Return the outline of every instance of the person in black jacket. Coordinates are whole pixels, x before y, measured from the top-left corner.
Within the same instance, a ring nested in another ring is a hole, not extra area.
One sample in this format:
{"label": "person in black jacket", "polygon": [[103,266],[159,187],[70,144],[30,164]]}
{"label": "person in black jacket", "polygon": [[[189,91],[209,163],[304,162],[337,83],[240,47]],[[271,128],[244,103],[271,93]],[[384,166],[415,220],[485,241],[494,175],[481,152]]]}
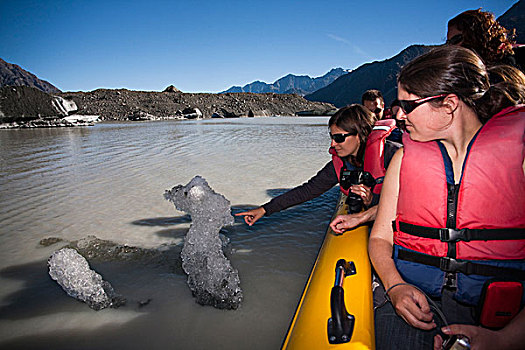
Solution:
{"label": "person in black jacket", "polygon": [[[344,162],[349,170],[362,169],[366,142],[368,136],[376,120],[375,115],[362,105],[354,104],[337,111],[329,120],[329,131],[331,139],[331,153],[335,152]],[[337,173],[331,160],[314,176],[304,184],[294,188],[263,205],[251,210],[235,214],[237,216],[243,216],[246,223],[251,226],[263,216],[267,216],[293,206],[315,198],[329,190],[339,182]],[[350,187],[350,191],[360,196],[367,207],[372,201],[371,189],[364,185],[354,185]]]}

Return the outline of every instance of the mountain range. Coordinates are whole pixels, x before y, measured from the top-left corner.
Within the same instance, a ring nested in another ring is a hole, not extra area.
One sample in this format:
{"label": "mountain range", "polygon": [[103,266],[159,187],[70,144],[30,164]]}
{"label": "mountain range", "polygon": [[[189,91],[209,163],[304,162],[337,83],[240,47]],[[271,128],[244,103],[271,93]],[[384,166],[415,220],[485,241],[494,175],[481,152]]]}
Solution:
{"label": "mountain range", "polygon": [[7,86],[27,86],[36,88],[44,92],[49,93],[57,93],[62,92],[50,83],[44,80],[39,79],[38,77],[31,73],[23,69],[18,65],[9,63],[0,58],[0,87]]}
{"label": "mountain range", "polygon": [[[377,89],[381,91],[388,106],[396,97],[397,92],[396,79],[397,74],[402,66],[409,61],[434,47],[425,45],[412,45],[405,49],[395,56],[389,59],[367,63],[348,73],[341,75],[331,82],[320,88],[303,96],[308,100],[312,101],[332,103],[337,107],[341,107],[353,103],[360,103],[362,93],[369,89]],[[515,28],[516,42],[525,44],[525,1],[521,0],[514,4],[511,8],[498,18],[498,22],[507,28]],[[247,87],[257,83],[257,86],[262,86],[260,81],[250,84],[244,86]],[[273,84],[265,84],[271,86],[285,78],[281,78]]]}
{"label": "mountain range", "polygon": [[515,28],[516,39],[517,43],[521,44],[525,44],[525,1],[520,0],[511,7],[511,8],[498,18],[498,22],[506,28]]}
{"label": "mountain range", "polygon": [[[365,64],[352,71],[341,68],[334,68],[322,77],[312,78],[306,75],[297,75],[289,74],[270,84],[258,81],[242,86],[234,86],[222,93],[268,93],[304,95],[307,100],[334,104],[337,108],[352,103],[360,103],[361,96],[364,91],[372,88],[381,90],[388,105],[396,96],[396,76],[401,66],[412,59],[432,48],[432,46],[418,45],[412,45],[393,57],[385,60]],[[60,93],[60,90],[48,82],[40,79],[33,74],[14,64],[8,63],[0,58],[0,86],[29,86],[48,93]],[[497,19],[505,28],[515,28],[517,43],[525,43],[525,1],[519,0],[507,11]]]}
{"label": "mountain range", "polygon": [[236,93],[240,92],[263,93],[282,93],[287,94],[294,93],[300,95],[305,95],[313,92],[328,85],[341,76],[348,73],[348,70],[340,68],[334,68],[324,75],[320,77],[312,78],[310,76],[304,75],[299,76],[297,75],[289,74],[277,80],[273,83],[269,84],[259,81],[248,84],[242,87],[238,86],[234,86],[221,93]]}
{"label": "mountain range", "polygon": [[397,93],[396,80],[397,74],[402,66],[414,58],[431,49],[431,46],[418,45],[414,45],[407,48],[397,55],[389,59],[379,62],[374,62],[365,64],[348,74],[341,76],[332,83],[318,90],[311,94],[305,96],[306,99],[312,101],[321,101],[331,103],[338,107],[342,107],[351,103],[361,103],[361,96],[363,92],[369,89],[377,89],[382,92],[384,99],[387,104],[391,102],[395,97]]}

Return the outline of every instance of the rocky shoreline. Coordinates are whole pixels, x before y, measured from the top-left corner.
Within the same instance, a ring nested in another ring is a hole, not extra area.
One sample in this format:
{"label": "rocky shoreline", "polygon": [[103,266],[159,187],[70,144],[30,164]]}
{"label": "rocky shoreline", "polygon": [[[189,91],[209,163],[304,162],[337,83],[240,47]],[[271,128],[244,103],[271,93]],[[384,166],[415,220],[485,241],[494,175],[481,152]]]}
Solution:
{"label": "rocky shoreline", "polygon": [[222,94],[202,93],[184,93],[174,89],[168,89],[163,92],[134,91],[125,89],[101,89],[88,92],[74,92],[56,93],[52,95],[31,87],[21,86],[12,86],[0,88],[0,129],[13,128],[57,127],[83,126],[92,125],[96,122],[104,120],[128,120],[132,121],[178,119],[228,118],[251,117],[331,115],[336,108],[330,103],[311,102],[298,95],[269,93],[260,94],[252,93],[226,93]]}
{"label": "rocky shoreline", "polygon": [[136,91],[121,89],[116,90],[100,89],[89,92],[62,93],[60,96],[66,99],[74,101],[79,108],[77,113],[84,114],[99,115],[102,120],[129,120],[162,119],[225,118],[271,116],[295,116],[298,112],[311,111],[313,115],[327,115],[336,108],[331,104],[309,101],[298,95],[269,93],[260,94],[250,93],[226,93],[222,94],[202,93],[183,93],[179,91],[152,92]]}

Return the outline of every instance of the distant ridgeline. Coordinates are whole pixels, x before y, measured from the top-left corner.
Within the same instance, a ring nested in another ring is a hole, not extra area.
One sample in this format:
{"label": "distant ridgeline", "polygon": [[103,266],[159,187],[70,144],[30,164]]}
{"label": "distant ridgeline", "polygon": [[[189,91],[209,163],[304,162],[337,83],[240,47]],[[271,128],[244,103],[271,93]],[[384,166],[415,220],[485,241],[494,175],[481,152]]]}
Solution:
{"label": "distant ridgeline", "polygon": [[[163,92],[130,91],[125,89],[113,90],[101,89],[89,92],[76,92],[64,93],[46,81],[40,79],[16,65],[8,63],[0,58],[0,123],[12,122],[22,119],[28,120],[55,115],[65,116],[75,113],[82,115],[98,115],[103,119],[134,120],[196,117],[244,117],[282,115],[328,115],[333,113],[334,106],[340,107],[353,103],[360,103],[362,93],[369,89],[380,89],[388,105],[397,95],[396,77],[401,67],[414,58],[429,50],[434,46],[412,45],[390,59],[365,64],[350,72],[341,68],[333,69],[323,76],[315,78],[290,74],[270,84],[258,81],[241,87],[235,86],[219,94],[193,94],[181,92],[171,85]],[[525,2],[520,0],[498,19],[503,26],[516,29],[517,43],[525,44]],[[28,87],[22,90],[14,86]]]}
{"label": "distant ridgeline", "polygon": [[[296,95],[285,95],[272,93],[264,94],[241,93],[237,94],[197,94],[181,92],[172,85],[166,88],[163,92],[133,91],[122,89],[100,89],[89,92],[62,92],[51,84],[37,77],[19,66],[0,59],[0,128],[11,127],[43,127],[76,125],[69,120],[65,123],[63,118],[69,118],[73,115],[94,117],[99,115],[101,120],[145,120],[207,118],[214,117],[225,118],[271,116],[277,115],[292,116],[307,111],[309,115],[325,115],[334,110],[334,106],[326,103],[312,102]],[[85,125],[76,121],[77,125]]]}
{"label": "distant ridgeline", "polygon": [[516,38],[517,43],[521,44],[525,44],[525,1],[520,0],[511,7],[511,8],[498,18],[498,22],[508,29],[514,28],[517,39]]}
{"label": "distant ridgeline", "polygon": [[[360,103],[362,93],[369,89],[377,89],[381,91],[384,97],[386,104],[390,104],[396,97],[397,92],[396,77],[401,67],[409,61],[436,46],[412,45],[402,51],[397,55],[389,59],[365,64],[345,75],[339,77],[332,83],[323,88],[305,96],[305,98],[311,101],[319,101],[331,103],[337,107],[341,107],[353,103]],[[516,39],[517,43],[525,44],[525,2],[521,0],[516,3],[497,20],[507,29],[515,28]]]}
{"label": "distant ridgeline", "polygon": [[273,83],[269,84],[259,81],[248,84],[242,87],[238,86],[234,86],[221,93],[236,93],[240,92],[263,93],[295,94],[304,95],[311,93],[326,86],[331,83],[339,77],[349,72],[341,68],[336,68],[331,70],[323,76],[315,78],[305,75],[300,76],[289,74],[284,77],[279,79]]}
{"label": "distant ridgeline", "polygon": [[57,88],[48,82],[40,79],[33,74],[23,69],[18,65],[9,63],[0,58],[0,87],[9,86],[26,86],[33,87],[44,92],[49,93],[60,93],[61,91]]}
{"label": "distant ridgeline", "polygon": [[311,101],[321,101],[331,103],[337,107],[341,107],[353,103],[361,103],[361,97],[364,92],[369,89],[377,89],[381,91],[387,104],[394,100],[397,93],[396,80],[397,74],[402,66],[416,57],[426,52],[432,48],[431,46],[418,45],[414,45],[407,48],[397,55],[384,61],[368,63],[361,66],[350,73],[342,76],[329,85],[304,97]]}
{"label": "distant ridgeline", "polygon": [[[350,72],[341,68],[335,69],[322,77],[314,79],[307,76],[300,76],[288,75],[271,84],[267,84],[259,81],[241,87],[235,86],[225,92],[259,92],[294,93],[303,94],[307,100],[330,103],[339,108],[352,103],[360,103],[362,93],[369,89],[378,89],[382,92],[387,104],[391,103],[396,97],[397,91],[396,80],[397,74],[402,66],[411,60],[436,46],[412,45],[405,49],[395,56],[389,59],[365,64]],[[518,43],[525,44],[525,2],[521,0],[516,3],[504,14],[497,19],[506,28],[515,28]],[[313,81],[317,79],[318,86],[314,88]],[[310,92],[306,86],[312,86]]]}

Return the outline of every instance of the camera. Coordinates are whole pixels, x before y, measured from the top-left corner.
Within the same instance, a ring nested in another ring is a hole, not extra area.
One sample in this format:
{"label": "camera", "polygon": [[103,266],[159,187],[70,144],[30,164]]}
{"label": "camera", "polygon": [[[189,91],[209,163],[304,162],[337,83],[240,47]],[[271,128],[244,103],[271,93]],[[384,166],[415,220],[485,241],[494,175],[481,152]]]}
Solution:
{"label": "camera", "polygon": [[[341,171],[340,182],[341,189],[348,190],[351,185],[355,185],[362,184],[368,187],[373,188],[376,182],[372,175],[368,172],[360,170],[348,170],[344,167]],[[363,200],[359,195],[349,192],[346,203],[349,207],[349,213],[355,213],[360,212],[363,208]]]}
{"label": "camera", "polygon": [[443,342],[442,348],[445,350],[467,350],[471,349],[471,347],[468,338],[464,336],[460,335],[452,335],[452,336]]}

